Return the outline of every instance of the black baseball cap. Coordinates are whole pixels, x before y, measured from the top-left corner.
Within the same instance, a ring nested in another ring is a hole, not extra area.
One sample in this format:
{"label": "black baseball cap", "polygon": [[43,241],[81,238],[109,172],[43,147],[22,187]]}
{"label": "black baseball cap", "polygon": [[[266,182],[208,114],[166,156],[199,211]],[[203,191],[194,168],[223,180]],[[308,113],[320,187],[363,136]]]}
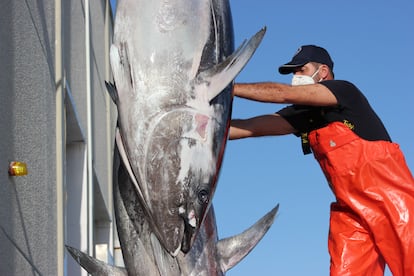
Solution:
{"label": "black baseball cap", "polygon": [[318,46],[312,45],[305,45],[298,48],[291,61],[279,67],[279,74],[288,74],[294,72],[295,68],[300,67],[310,62],[315,62],[327,65],[333,72],[334,64],[328,52],[323,48]]}

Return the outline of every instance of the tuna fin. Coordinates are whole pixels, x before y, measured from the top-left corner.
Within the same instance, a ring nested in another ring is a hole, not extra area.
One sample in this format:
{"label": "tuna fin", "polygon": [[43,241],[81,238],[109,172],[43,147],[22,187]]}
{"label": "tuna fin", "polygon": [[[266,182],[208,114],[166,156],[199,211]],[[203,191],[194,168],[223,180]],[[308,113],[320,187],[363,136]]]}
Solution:
{"label": "tuna fin", "polygon": [[278,205],[275,207],[252,226],[239,235],[234,236],[217,241],[216,248],[220,267],[223,272],[227,271],[241,261],[257,244],[261,240],[268,230],[273,223],[274,219],[280,205]]}
{"label": "tuna fin", "polygon": [[136,189],[139,198],[142,205],[143,210],[148,217],[148,220],[152,230],[158,237],[163,237],[160,232],[159,229],[155,223],[152,214],[141,189],[136,178],[129,161],[119,129],[120,128],[116,128],[115,135],[116,144],[118,148],[118,151],[125,168],[127,171],[131,181]]}
{"label": "tuna fin", "polygon": [[[140,187],[132,170],[126,151],[124,147],[123,141],[120,133],[119,128],[116,128],[115,137],[117,146],[119,151],[119,155],[121,156],[121,159],[135,187],[140,198],[144,200],[145,198]],[[149,210],[148,206],[144,206],[147,212]]]}
{"label": "tuna fin", "polygon": [[115,104],[117,104],[118,100],[118,96],[115,84],[105,81],[105,84],[108,92],[112,99]]}
{"label": "tuna fin", "polygon": [[127,276],[128,274],[125,268],[117,267],[109,265],[101,261],[96,259],[77,249],[66,245],[67,249],[71,255],[87,272],[93,276]]}
{"label": "tuna fin", "polygon": [[196,90],[201,90],[201,92],[197,91],[197,94],[200,93],[208,95],[208,101],[210,102],[223,91],[224,88],[229,85],[244,67],[250,59],[262,40],[267,28],[263,28],[258,32],[248,41],[244,41],[240,47],[231,55],[222,62],[211,68],[198,74],[195,80],[196,86]]}

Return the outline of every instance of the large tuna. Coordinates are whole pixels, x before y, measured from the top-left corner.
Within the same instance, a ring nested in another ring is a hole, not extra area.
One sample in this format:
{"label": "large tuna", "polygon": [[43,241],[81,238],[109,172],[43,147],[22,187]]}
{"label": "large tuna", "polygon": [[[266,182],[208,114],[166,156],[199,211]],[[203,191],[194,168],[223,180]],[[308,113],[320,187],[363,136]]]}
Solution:
{"label": "large tuna", "polygon": [[161,243],[173,256],[181,250],[187,252],[191,245],[209,206],[214,192],[226,141],[232,101],[231,82],[247,62],[259,44],[264,34],[262,30],[233,53],[233,33],[231,17],[228,0],[122,0],[118,2],[115,21],[114,38],[110,53],[111,64],[117,91],[114,97],[118,110],[119,133],[117,142],[123,161],[130,172],[145,211],[150,219],[153,230]]}
{"label": "large tuna", "polygon": [[114,198],[117,226],[126,268],[116,268],[98,261],[73,248],[68,248],[77,261],[92,274],[99,275],[207,275],[222,275],[244,257],[260,240],[273,222],[277,207],[242,234],[223,240],[218,240],[214,211],[211,204],[223,156],[231,114],[232,96],[232,81],[248,61],[262,40],[265,30],[263,29],[234,51],[232,20],[228,0],[118,0],[113,43],[110,53],[111,64],[116,86],[108,84],[108,89],[118,109],[118,127],[116,133],[116,149],[114,157]]}
{"label": "large tuna", "polygon": [[114,202],[117,227],[124,260],[125,268],[111,266],[71,247],[67,247],[72,256],[93,276],[119,276],[123,275],[138,276],[220,276],[233,267],[250,252],[261,239],[273,223],[278,207],[276,207],[243,233],[218,241],[218,236],[213,206],[209,210],[206,217],[202,222],[200,230],[190,251],[186,253],[180,252],[176,256],[172,256],[164,249],[151,229],[151,224],[144,212],[137,194],[136,189],[119,157],[115,150],[114,163]]}

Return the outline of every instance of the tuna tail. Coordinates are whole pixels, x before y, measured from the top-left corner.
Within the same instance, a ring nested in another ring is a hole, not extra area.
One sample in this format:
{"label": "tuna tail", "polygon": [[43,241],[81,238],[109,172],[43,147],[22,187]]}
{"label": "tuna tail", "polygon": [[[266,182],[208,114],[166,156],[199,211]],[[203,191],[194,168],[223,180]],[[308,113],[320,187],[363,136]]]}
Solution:
{"label": "tuna tail", "polygon": [[72,256],[87,272],[93,276],[128,276],[126,269],[119,267],[111,266],[103,262],[92,257],[81,251],[67,245],[66,246],[67,249]]}
{"label": "tuna tail", "polygon": [[227,271],[241,261],[257,244],[261,240],[268,230],[273,223],[274,219],[279,207],[279,204],[275,207],[252,226],[246,230],[242,233],[238,235],[223,239],[218,241],[216,247],[220,267],[223,273]]}
{"label": "tuna tail", "polygon": [[266,28],[263,28],[258,32],[248,41],[244,41],[240,47],[231,55],[219,64],[207,70],[200,72],[195,79],[195,87],[197,91],[197,94],[207,94],[209,102],[210,102],[223,91],[224,88],[229,85],[244,67],[250,59],[262,40],[266,32]]}

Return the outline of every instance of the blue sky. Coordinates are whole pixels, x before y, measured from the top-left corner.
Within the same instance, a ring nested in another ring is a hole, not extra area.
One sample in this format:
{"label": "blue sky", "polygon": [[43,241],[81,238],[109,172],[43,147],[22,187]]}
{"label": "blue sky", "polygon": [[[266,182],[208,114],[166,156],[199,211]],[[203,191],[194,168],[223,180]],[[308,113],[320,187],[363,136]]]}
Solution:
{"label": "blue sky", "polygon": [[[414,133],[413,129],[414,91],[413,87],[414,75],[410,69],[414,64],[414,4],[413,0],[379,1],[331,1],[325,0],[303,1],[285,1],[263,0],[252,1],[230,0],[233,16],[236,46],[266,25],[267,32],[262,43],[250,62],[237,78],[237,82],[275,81],[289,83],[292,76],[280,76],[277,71],[278,66],[289,61],[298,47],[305,44],[316,44],[326,48],[330,53],[335,63],[335,78],[349,80],[361,89],[386,126],[393,140],[400,144],[410,168],[414,170]],[[329,275],[329,256],[327,250],[327,237],[329,222],[329,207],[334,198],[318,165],[312,155],[302,156],[299,139],[292,135],[280,137],[253,138],[228,142],[217,190],[214,199],[219,234],[222,239],[242,232],[276,205],[280,204],[279,213],[274,224],[264,238],[251,253],[227,274],[231,276],[270,275]],[[233,110],[233,118],[244,118],[274,112],[280,109],[283,105],[257,103],[235,98]]]}

